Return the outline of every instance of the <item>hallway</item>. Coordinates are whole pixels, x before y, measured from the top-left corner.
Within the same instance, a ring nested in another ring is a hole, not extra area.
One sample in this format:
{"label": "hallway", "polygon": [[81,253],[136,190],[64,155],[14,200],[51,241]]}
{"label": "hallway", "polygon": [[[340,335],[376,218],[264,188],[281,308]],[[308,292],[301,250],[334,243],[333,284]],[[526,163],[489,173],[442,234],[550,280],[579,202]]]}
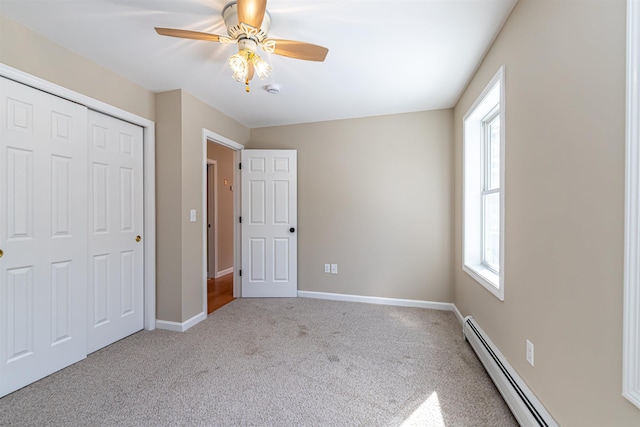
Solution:
{"label": "hallway", "polygon": [[207,281],[207,298],[208,314],[210,314],[217,309],[225,305],[233,300],[233,272],[215,279],[210,277]]}

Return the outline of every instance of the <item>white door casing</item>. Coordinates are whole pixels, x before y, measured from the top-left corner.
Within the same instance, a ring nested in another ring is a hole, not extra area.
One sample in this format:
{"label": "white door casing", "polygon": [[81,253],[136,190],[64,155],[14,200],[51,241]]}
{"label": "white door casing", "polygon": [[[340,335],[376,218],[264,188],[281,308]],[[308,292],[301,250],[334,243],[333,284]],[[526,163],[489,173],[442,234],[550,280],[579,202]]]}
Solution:
{"label": "white door casing", "polygon": [[[203,160],[202,187],[202,207],[203,213],[207,208],[207,182],[206,163],[208,158],[207,149],[209,141],[222,145],[234,151],[233,157],[235,166],[240,160],[240,152],[245,146],[203,127],[202,132],[202,156]],[[234,274],[233,295],[237,298],[241,297],[241,282],[238,275],[241,265],[242,254],[241,253],[241,228],[239,222],[234,221],[234,259]],[[203,238],[203,248],[202,295],[203,306],[201,319],[206,318],[207,308],[207,255],[208,255],[206,238]],[[234,190],[234,218],[236,218],[241,214],[240,199],[240,193]],[[241,183],[240,170],[234,167],[234,183]],[[202,230],[203,236],[207,236],[206,222],[202,222]]]}
{"label": "white door casing", "polygon": [[86,311],[87,189],[85,177],[87,164],[86,137],[87,108],[4,78],[0,78],[0,248],[4,251],[0,261],[0,397],[80,360],[86,356],[87,332]]}
{"label": "white door casing", "polygon": [[143,276],[143,185],[142,128],[137,126],[94,111],[89,111],[88,149],[89,153],[89,243],[88,312],[89,316],[88,349],[90,353],[143,329]]}
{"label": "white door casing", "polygon": [[293,150],[242,150],[241,161],[242,221],[241,225],[242,241],[242,297],[297,297],[297,152]]}

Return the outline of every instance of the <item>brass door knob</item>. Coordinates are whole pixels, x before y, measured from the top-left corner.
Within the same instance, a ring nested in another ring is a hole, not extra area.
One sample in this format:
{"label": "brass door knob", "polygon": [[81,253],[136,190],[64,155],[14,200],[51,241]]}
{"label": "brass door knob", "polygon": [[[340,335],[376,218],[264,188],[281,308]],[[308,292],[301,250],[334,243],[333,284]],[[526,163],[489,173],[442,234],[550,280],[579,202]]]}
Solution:
{"label": "brass door knob", "polygon": [[135,242],[139,242],[141,241],[141,237],[139,234],[138,236],[136,236],[135,240],[137,241]]}
{"label": "brass door knob", "polygon": [[0,248],[0,259],[3,255],[3,252]]}

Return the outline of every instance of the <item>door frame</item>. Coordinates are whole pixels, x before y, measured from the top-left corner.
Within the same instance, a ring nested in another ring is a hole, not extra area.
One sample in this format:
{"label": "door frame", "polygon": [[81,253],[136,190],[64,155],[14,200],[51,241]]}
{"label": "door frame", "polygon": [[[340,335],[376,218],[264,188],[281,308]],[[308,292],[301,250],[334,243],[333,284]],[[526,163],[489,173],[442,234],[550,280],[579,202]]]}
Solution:
{"label": "door frame", "polygon": [[155,195],[155,122],[110,105],[98,100],[37,77],[4,64],[0,62],[0,76],[85,106],[92,110],[103,113],[139,126],[143,128],[143,173],[144,245],[144,329],[153,330],[156,326],[156,270]]}
{"label": "door frame", "polygon": [[[207,232],[206,238],[208,239],[207,264],[213,271],[208,271],[208,276],[211,277],[216,278],[218,273],[218,195],[217,186],[218,182],[217,171],[218,169],[216,160],[206,158],[207,169],[207,173],[211,172],[211,176],[208,176],[207,189],[207,216],[206,220],[209,225],[209,215],[213,216],[213,220],[211,221],[212,227],[204,227]],[[211,258],[210,253],[213,249],[213,263],[211,263]],[[213,200],[210,200],[213,193]],[[211,228],[213,228],[213,232],[211,232]]]}
{"label": "door frame", "polygon": [[[234,219],[239,218],[241,198],[240,172],[239,168],[235,166],[239,164],[240,160],[240,150],[244,150],[244,145],[241,144],[210,130],[203,128],[202,133],[202,154],[203,164],[202,171],[202,212],[206,212],[207,202],[207,145],[209,141],[222,145],[234,151],[234,193]],[[233,263],[234,269],[233,294],[234,298],[241,298],[241,285],[237,279],[241,266],[241,233],[239,221],[234,220],[234,258]],[[202,274],[203,312],[206,316],[207,310],[207,232],[206,221],[203,221],[202,229],[203,243]]]}

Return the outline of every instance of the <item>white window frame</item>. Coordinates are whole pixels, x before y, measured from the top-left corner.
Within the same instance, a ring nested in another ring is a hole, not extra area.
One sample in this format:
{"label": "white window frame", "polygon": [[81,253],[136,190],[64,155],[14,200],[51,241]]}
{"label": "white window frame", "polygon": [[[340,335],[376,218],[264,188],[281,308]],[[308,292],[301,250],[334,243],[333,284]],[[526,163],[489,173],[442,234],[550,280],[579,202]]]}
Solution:
{"label": "white window frame", "polygon": [[481,265],[496,275],[499,275],[499,265],[497,269],[486,260],[485,250],[487,237],[485,233],[485,212],[486,214],[485,204],[486,196],[502,192],[500,187],[489,189],[490,159],[489,151],[490,133],[489,125],[499,116],[501,120],[499,105],[496,105],[481,121],[482,130],[480,159],[481,163],[481,179],[482,183],[481,188],[481,240],[480,245],[481,249],[481,253],[480,257]]}
{"label": "white window frame", "polygon": [[625,208],[624,307],[623,324],[623,385],[622,395],[640,409],[640,80],[640,0],[627,0],[627,50],[626,149]]}
{"label": "white window frame", "polygon": [[[497,72],[464,116],[463,121],[463,225],[462,229],[463,270],[499,299],[504,301],[504,278],[505,194],[505,69],[503,65]],[[500,260],[498,272],[484,262],[483,201],[483,194],[487,193],[484,186],[487,179],[484,163],[485,159],[484,150],[484,123],[493,119],[496,115],[500,115],[500,182],[498,191],[489,190],[489,192],[500,192],[500,235],[499,244]]]}

